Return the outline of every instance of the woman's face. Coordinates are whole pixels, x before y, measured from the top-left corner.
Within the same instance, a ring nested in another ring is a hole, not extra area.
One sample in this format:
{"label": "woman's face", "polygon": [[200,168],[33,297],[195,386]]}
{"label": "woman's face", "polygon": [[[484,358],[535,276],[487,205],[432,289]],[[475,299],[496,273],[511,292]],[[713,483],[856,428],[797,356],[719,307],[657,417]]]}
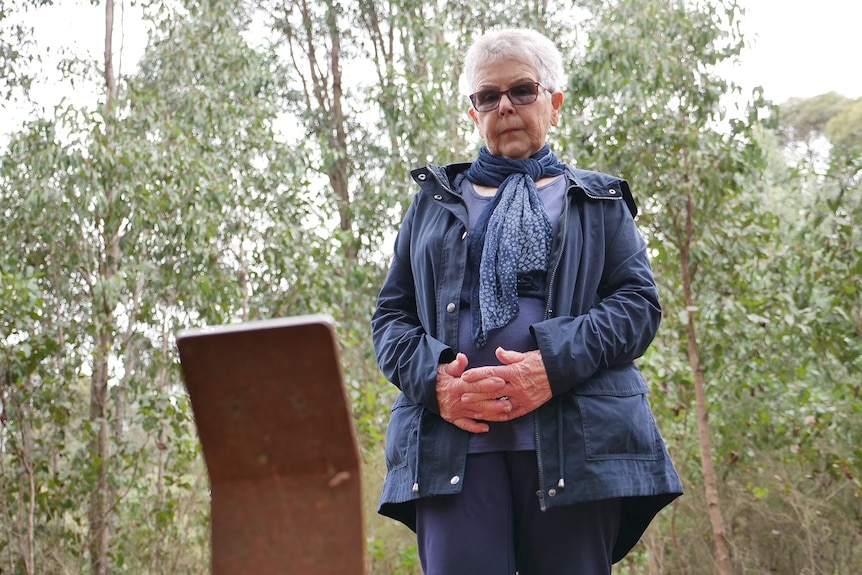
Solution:
{"label": "woman's face", "polygon": [[[513,105],[507,94],[501,95],[498,109],[481,113],[471,106],[469,113],[491,153],[510,159],[525,159],[536,153],[546,142],[547,133],[551,125],[557,125],[563,98],[561,91],[550,94],[540,87],[536,102],[524,105]],[[515,58],[509,58],[479,67],[476,74],[476,85],[471,88],[473,92],[481,90],[506,90],[516,85],[539,80],[537,71],[529,64]]]}

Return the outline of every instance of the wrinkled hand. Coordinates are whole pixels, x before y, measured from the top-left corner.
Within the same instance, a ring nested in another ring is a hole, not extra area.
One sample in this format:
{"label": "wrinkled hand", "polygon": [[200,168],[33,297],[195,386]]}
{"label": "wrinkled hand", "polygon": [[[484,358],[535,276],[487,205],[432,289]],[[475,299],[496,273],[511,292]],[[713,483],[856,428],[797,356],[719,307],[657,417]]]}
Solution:
{"label": "wrinkled hand", "polygon": [[452,363],[442,364],[438,367],[436,388],[439,410],[442,418],[463,430],[474,433],[484,433],[490,429],[486,421],[508,421],[512,405],[507,399],[498,399],[505,394],[503,390],[506,384],[504,380],[498,377],[480,377],[475,374],[468,383],[461,377],[467,367],[468,358],[460,352]]}
{"label": "wrinkled hand", "polygon": [[[506,420],[517,418],[533,411],[551,399],[552,395],[550,384],[540,351],[536,350],[524,353],[497,348],[495,355],[502,365],[496,366],[484,366],[464,371],[461,377],[467,384],[498,379],[505,381],[505,385],[498,395],[507,397],[512,409],[506,413]],[[462,402],[469,403],[480,401],[481,394],[466,393],[462,398]]]}

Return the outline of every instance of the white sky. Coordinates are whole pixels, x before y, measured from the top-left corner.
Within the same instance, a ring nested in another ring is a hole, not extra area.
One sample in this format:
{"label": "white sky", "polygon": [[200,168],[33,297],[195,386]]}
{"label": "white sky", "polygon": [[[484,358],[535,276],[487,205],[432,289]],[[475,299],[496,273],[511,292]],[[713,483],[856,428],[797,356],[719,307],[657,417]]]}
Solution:
{"label": "white sky", "polygon": [[757,85],[763,86],[766,97],[779,104],[792,97],[811,97],[833,91],[849,98],[862,98],[862,29],[862,0],[739,0],[746,12],[742,20],[743,31],[753,45],[743,56],[741,65],[730,72],[733,79],[749,89]]}
{"label": "white sky", "polygon": [[[833,91],[850,98],[862,98],[862,31],[862,0],[738,0],[746,11],[742,21],[742,28],[750,45],[736,66],[728,67],[724,74],[744,87],[744,95],[757,85],[764,87],[766,97],[779,104],[791,97],[810,97]],[[36,28],[40,46],[51,49],[42,62],[46,71],[57,64],[60,49],[65,48],[101,61],[103,47],[104,5],[92,6],[81,0],[56,0],[54,5],[43,9],[28,19]],[[117,12],[116,26],[124,25],[124,36],[115,35],[115,48],[124,47],[122,72],[128,73],[143,51],[147,36],[134,15],[134,8],[129,8],[129,14],[121,21],[122,13]],[[46,109],[58,103],[61,97],[82,98],[81,104],[92,103],[94,97],[79,90],[69,91],[55,85],[44,84],[34,87],[33,94]],[[21,112],[8,108],[0,108],[0,138],[20,121]]]}

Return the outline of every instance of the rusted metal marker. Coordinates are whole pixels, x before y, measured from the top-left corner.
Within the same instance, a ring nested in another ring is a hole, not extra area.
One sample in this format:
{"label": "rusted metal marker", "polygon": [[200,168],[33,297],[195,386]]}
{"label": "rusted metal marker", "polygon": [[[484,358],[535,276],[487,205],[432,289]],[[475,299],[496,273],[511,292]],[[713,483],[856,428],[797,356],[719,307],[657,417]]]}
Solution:
{"label": "rusted metal marker", "polygon": [[210,480],[212,575],[361,575],[364,571],[364,543],[359,460],[357,444],[336,347],[332,319],[322,314],[181,331],[177,336],[177,345]]}

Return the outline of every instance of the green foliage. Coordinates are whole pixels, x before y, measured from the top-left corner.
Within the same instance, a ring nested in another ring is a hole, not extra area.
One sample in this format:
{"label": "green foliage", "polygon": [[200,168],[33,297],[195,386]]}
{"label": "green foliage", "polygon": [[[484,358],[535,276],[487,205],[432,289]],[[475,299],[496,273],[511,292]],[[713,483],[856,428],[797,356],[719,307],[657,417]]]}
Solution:
{"label": "green foliage", "polygon": [[52,0],[0,0],[0,96],[7,102],[18,97],[27,96],[34,78],[33,64],[39,61],[38,53],[33,52],[34,46],[32,39],[33,29],[20,17],[42,6],[52,4]]}
{"label": "green foliage", "polygon": [[[827,331],[814,337],[812,323],[835,314],[798,300],[798,289],[823,290],[819,277],[805,276],[840,252],[819,253],[811,247],[812,222],[798,219],[806,204],[794,197],[799,182],[788,176],[782,156],[775,165],[764,165],[763,135],[754,122],[766,106],[755,93],[750,109],[730,115],[722,102],[737,90],[712,73],[712,66],[739,53],[743,40],[734,35],[732,6],[662,2],[597,3],[596,20],[581,66],[572,74],[570,86],[579,115],[575,127],[560,138],[582,166],[618,172],[631,181],[642,210],[638,221],[648,240],[661,289],[665,315],[659,336],[641,364],[656,391],[653,402],[673,455],[686,480],[688,495],[675,506],[673,548],[646,548],[651,557],[663,557],[665,572],[701,572],[712,568],[708,549],[692,540],[709,527],[702,522],[702,472],[697,453],[686,328],[691,314],[696,314],[699,329],[700,369],[707,380],[713,445],[737,565],[760,565],[770,548],[743,542],[744,534],[737,535],[736,484],[746,477],[756,487],[771,464],[782,466],[782,475],[799,465],[806,471],[794,476],[794,482],[812,470],[843,469],[854,484],[858,471],[847,466],[858,440],[843,415],[858,412],[858,397],[845,404],[847,396],[823,380],[849,376],[815,348]],[[692,308],[683,299],[682,255],[688,258],[695,301]],[[843,347],[859,356],[852,322],[844,321]],[[781,572],[799,570],[810,558],[798,556],[782,564]],[[799,486],[799,498],[820,496],[810,483]],[[846,237],[842,251],[853,259],[852,237]],[[746,523],[751,530],[766,529],[763,523]],[[686,214],[694,213],[694,227],[687,227]],[[831,222],[839,209],[834,205],[828,211]],[[844,268],[842,277],[854,281]]]}
{"label": "green foliage", "polygon": [[852,154],[857,156],[862,155],[862,99],[858,99],[848,103],[826,122],[824,131],[835,150],[834,154],[843,156]]}
{"label": "green foliage", "polygon": [[[577,7],[536,2],[330,2],[316,3],[144,2],[151,41],[138,68],[122,78],[114,114],[62,105],[26,122],[4,145],[0,166],[0,355],[0,565],[12,572],[86,572],[90,564],[88,511],[101,469],[106,469],[111,514],[110,569],[118,573],[205,573],[208,567],[208,493],[204,466],[173,346],[173,334],[181,327],[316,312],[335,316],[344,375],[364,456],[369,573],[419,573],[415,544],[410,532],[374,514],[382,469],[382,436],[396,389],[381,378],[371,349],[368,324],[396,228],[414,190],[408,171],[422,164],[470,160],[478,143],[459,82],[463,52],[478,32],[497,26],[531,25],[547,32],[564,50],[569,75],[562,126],[553,133],[555,150],[568,162],[626,176],[642,209],[638,222],[649,244],[665,310],[661,333],[641,365],[653,388],[651,402],[689,492],[658,518],[634,553],[616,568],[618,573],[707,573],[711,568],[685,328],[690,317],[697,317],[716,461],[738,571],[853,573],[850,558],[859,555],[861,453],[859,375],[862,368],[862,183],[860,179],[859,102],[832,95],[788,102],[774,113],[756,92],[739,110],[727,103],[744,95],[715,72],[715,66],[738,55],[742,45],[735,2],[583,1]],[[0,38],[0,53],[6,49],[3,95],[27,95],[26,64],[40,55],[29,35],[5,27]],[[91,450],[103,423],[90,417],[93,371],[103,358],[108,363],[108,456],[103,461]],[[683,301],[682,254],[693,269],[694,307]],[[0,3],[0,25],[5,15],[39,3]],[[65,73],[81,85],[89,77],[71,67]],[[687,230],[685,216],[691,205],[697,225]]]}
{"label": "green foliage", "polygon": [[814,138],[825,134],[827,124],[847,107],[849,103],[848,99],[834,92],[830,92],[813,98],[793,98],[781,105],[781,128],[779,132],[784,138],[786,142],[809,142]]}

